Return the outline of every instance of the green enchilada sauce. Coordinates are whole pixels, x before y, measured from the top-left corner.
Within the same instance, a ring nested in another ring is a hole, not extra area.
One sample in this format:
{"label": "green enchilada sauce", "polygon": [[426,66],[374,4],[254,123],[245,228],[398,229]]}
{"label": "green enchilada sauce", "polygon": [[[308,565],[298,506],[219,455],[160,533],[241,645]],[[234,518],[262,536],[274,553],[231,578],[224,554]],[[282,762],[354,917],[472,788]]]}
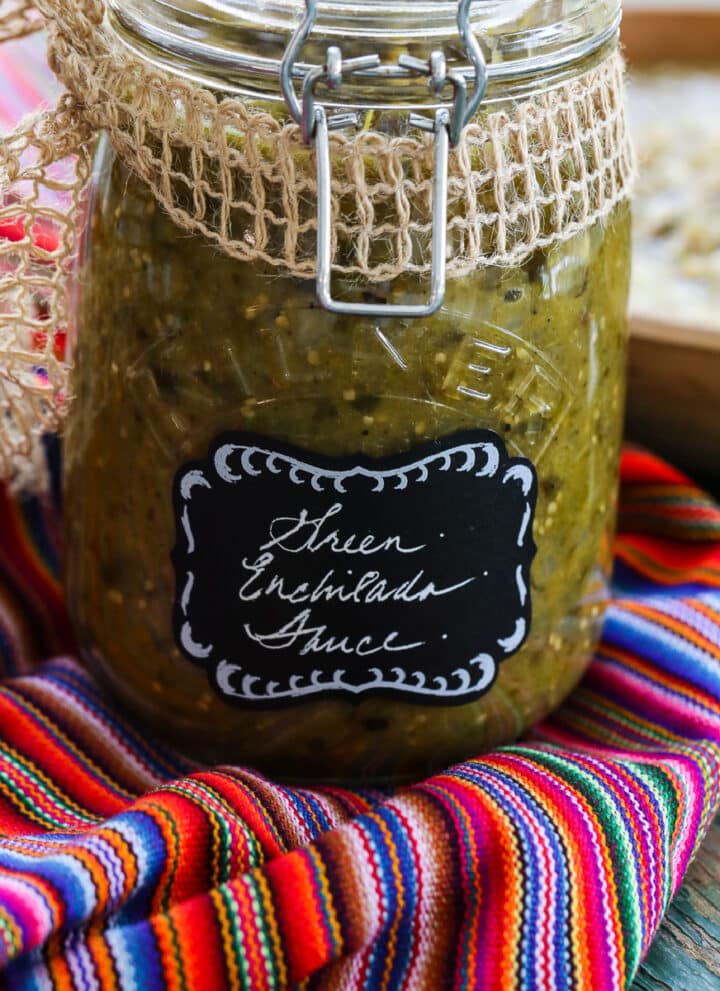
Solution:
{"label": "green enchilada sauce", "polygon": [[[85,655],[132,714],[195,756],[244,762],[289,779],[408,778],[511,740],[557,705],[581,677],[598,636],[610,563],[623,406],[630,221],[627,205],[568,242],[535,252],[521,268],[484,268],[449,283],[445,306],[434,318],[419,321],[341,318],[318,309],[314,285],[234,261],[178,229],[156,206],[150,191],[103,148],[95,183],[87,250],[80,269],[73,402],[66,438],[67,595]],[[425,706],[398,698],[320,699],[274,709],[232,706],[211,689],[205,672],[182,655],[171,626],[175,584],[171,555],[176,535],[172,500],[173,480],[181,465],[205,457],[214,439],[226,430],[245,431],[326,456],[357,454],[378,457],[411,450],[425,442],[478,427],[502,437],[509,454],[532,460],[538,477],[530,636],[518,653],[502,663],[497,681],[483,698],[461,706]],[[389,302],[423,294],[422,279],[403,277],[364,293]],[[359,299],[359,291],[339,282],[336,292]]]}

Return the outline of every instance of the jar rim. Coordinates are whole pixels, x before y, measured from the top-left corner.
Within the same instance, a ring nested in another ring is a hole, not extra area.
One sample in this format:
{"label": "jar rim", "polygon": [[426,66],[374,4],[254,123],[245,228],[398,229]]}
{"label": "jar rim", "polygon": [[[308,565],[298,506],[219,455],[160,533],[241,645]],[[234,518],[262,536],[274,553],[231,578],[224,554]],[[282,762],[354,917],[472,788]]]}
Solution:
{"label": "jar rim", "polygon": [[[110,24],[122,42],[143,58],[163,68],[223,91],[279,99],[279,89],[275,86],[285,48],[305,11],[305,0],[265,0],[260,4],[246,0],[108,0]],[[487,58],[489,87],[569,69],[612,41],[618,34],[622,13],[622,0],[475,0],[470,9],[470,23]],[[391,51],[404,42],[446,48],[455,68],[471,80],[475,70],[467,63],[457,30],[457,0],[320,0],[318,23],[314,32],[318,45],[351,44],[355,55],[367,38],[367,51]],[[362,74],[387,79],[407,78],[407,72],[383,59],[383,67]],[[301,80],[317,63],[301,60],[295,64],[294,75]],[[408,90],[401,89],[397,98],[380,102],[408,104]]]}

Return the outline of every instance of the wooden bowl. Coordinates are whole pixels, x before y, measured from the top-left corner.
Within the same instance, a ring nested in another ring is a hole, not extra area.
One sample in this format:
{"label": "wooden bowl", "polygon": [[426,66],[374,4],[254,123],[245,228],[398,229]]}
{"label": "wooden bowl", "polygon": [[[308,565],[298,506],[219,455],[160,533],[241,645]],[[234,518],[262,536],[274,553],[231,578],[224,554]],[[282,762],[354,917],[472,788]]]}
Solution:
{"label": "wooden bowl", "polygon": [[677,325],[631,315],[631,330],[629,364],[627,434],[631,439],[644,444],[702,478],[720,477],[720,330]]}
{"label": "wooden bowl", "polygon": [[[688,4],[689,9],[678,11],[663,9],[633,9],[624,11],[622,27],[622,42],[631,65],[650,66],[663,62],[720,64],[720,10],[694,9]],[[678,7],[686,6],[678,1]]]}
{"label": "wooden bowl", "polygon": [[[647,315],[631,313],[627,431],[629,438],[653,448],[690,472],[703,477],[720,476],[720,315],[717,329],[663,321]],[[633,66],[646,67],[665,62],[720,66],[720,11],[690,10],[679,12],[649,9],[625,11],[622,37],[631,72]]]}

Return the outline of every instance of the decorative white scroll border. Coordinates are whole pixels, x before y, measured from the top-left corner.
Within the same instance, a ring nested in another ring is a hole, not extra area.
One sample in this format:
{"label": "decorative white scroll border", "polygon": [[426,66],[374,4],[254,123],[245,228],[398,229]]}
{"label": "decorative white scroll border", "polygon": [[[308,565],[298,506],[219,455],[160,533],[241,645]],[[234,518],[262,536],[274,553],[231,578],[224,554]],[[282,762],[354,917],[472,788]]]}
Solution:
{"label": "decorative white scroll border", "polygon": [[[337,669],[331,673],[318,668],[307,675],[291,675],[286,686],[243,671],[242,666],[224,659],[215,663],[215,679],[219,691],[227,697],[250,702],[266,702],[295,699],[333,692],[346,692],[354,695],[391,690],[436,699],[459,699],[482,694],[490,688],[496,677],[500,662],[484,652],[451,673],[457,684],[442,676],[428,677],[420,671],[409,672],[397,665],[386,671],[375,666],[368,671],[369,679],[360,685],[346,681],[346,670]],[[429,479],[428,466],[440,460],[442,471],[474,472],[477,478],[495,478],[506,455],[491,440],[459,445],[393,469],[377,471],[358,465],[346,470],[328,470],[279,451],[248,444],[224,443],[214,452],[213,465],[219,478],[227,484],[238,484],[245,477],[258,477],[266,470],[276,475],[287,469],[291,481],[296,485],[310,484],[315,491],[324,492],[323,482],[332,481],[335,492],[346,493],[345,482],[353,477],[365,477],[375,481],[374,492],[382,492],[387,482],[396,479],[395,490],[405,490],[411,482],[423,483]],[[522,487],[525,503],[516,546],[521,550],[527,539],[533,512],[530,497],[535,481],[532,469],[523,461],[510,459],[501,484],[516,483]],[[195,577],[193,571],[188,571],[180,600],[180,608],[184,619],[180,631],[180,642],[185,652],[197,662],[206,663],[211,660],[215,645],[202,645],[195,641],[188,616]],[[201,469],[192,466],[178,481],[178,491],[184,505],[180,519],[187,546],[186,555],[194,554],[195,540],[190,521],[189,507],[195,487],[212,489],[212,484]],[[527,629],[526,619],[522,616],[515,621],[515,628],[509,636],[496,640],[504,657],[513,654],[525,640]],[[522,563],[517,565],[516,576],[519,604],[524,609],[528,595],[529,576],[525,575]],[[240,451],[242,475],[231,470],[227,461]],[[265,458],[262,468],[252,462],[257,454]],[[486,458],[477,472],[480,451]],[[234,681],[242,674],[240,688],[235,687]],[[455,457],[463,457],[461,464],[453,464]]]}

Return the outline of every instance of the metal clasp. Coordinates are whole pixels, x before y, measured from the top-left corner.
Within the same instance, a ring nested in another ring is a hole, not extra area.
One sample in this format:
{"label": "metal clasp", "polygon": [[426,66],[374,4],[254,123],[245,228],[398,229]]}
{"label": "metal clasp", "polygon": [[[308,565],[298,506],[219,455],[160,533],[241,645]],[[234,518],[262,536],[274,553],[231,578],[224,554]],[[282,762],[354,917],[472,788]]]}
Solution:
{"label": "metal clasp", "polygon": [[317,18],[317,0],[306,0],[306,15],[290,42],[282,62],[280,76],[282,91],[292,117],[302,128],[304,142],[316,145],[318,212],[317,264],[317,296],[322,307],[334,313],[357,316],[415,318],[432,316],[443,304],[446,286],[447,210],[449,149],[459,142],[463,131],[482,101],[487,84],[487,70],[483,53],[469,25],[469,10],[472,0],[459,0],[457,16],[458,29],[475,72],[473,92],[468,94],[467,83],[461,71],[448,71],[443,51],[434,51],[427,63],[408,55],[399,56],[398,66],[407,73],[428,76],[431,93],[439,99],[448,85],[452,86],[454,94],[452,109],[440,108],[432,118],[414,112],[409,118],[410,125],[434,134],[434,165],[432,211],[432,245],[429,301],[425,304],[379,304],[342,302],[333,298],[331,289],[332,263],[332,225],[331,168],[329,135],[332,130],[358,126],[358,114],[350,113],[328,116],[324,107],[315,101],[317,86],[322,83],[335,92],[341,88],[345,74],[366,73],[381,69],[381,59],[375,54],[344,60],[339,47],[328,47],[325,66],[312,68],[305,76],[300,101],[293,83],[294,66]]}

